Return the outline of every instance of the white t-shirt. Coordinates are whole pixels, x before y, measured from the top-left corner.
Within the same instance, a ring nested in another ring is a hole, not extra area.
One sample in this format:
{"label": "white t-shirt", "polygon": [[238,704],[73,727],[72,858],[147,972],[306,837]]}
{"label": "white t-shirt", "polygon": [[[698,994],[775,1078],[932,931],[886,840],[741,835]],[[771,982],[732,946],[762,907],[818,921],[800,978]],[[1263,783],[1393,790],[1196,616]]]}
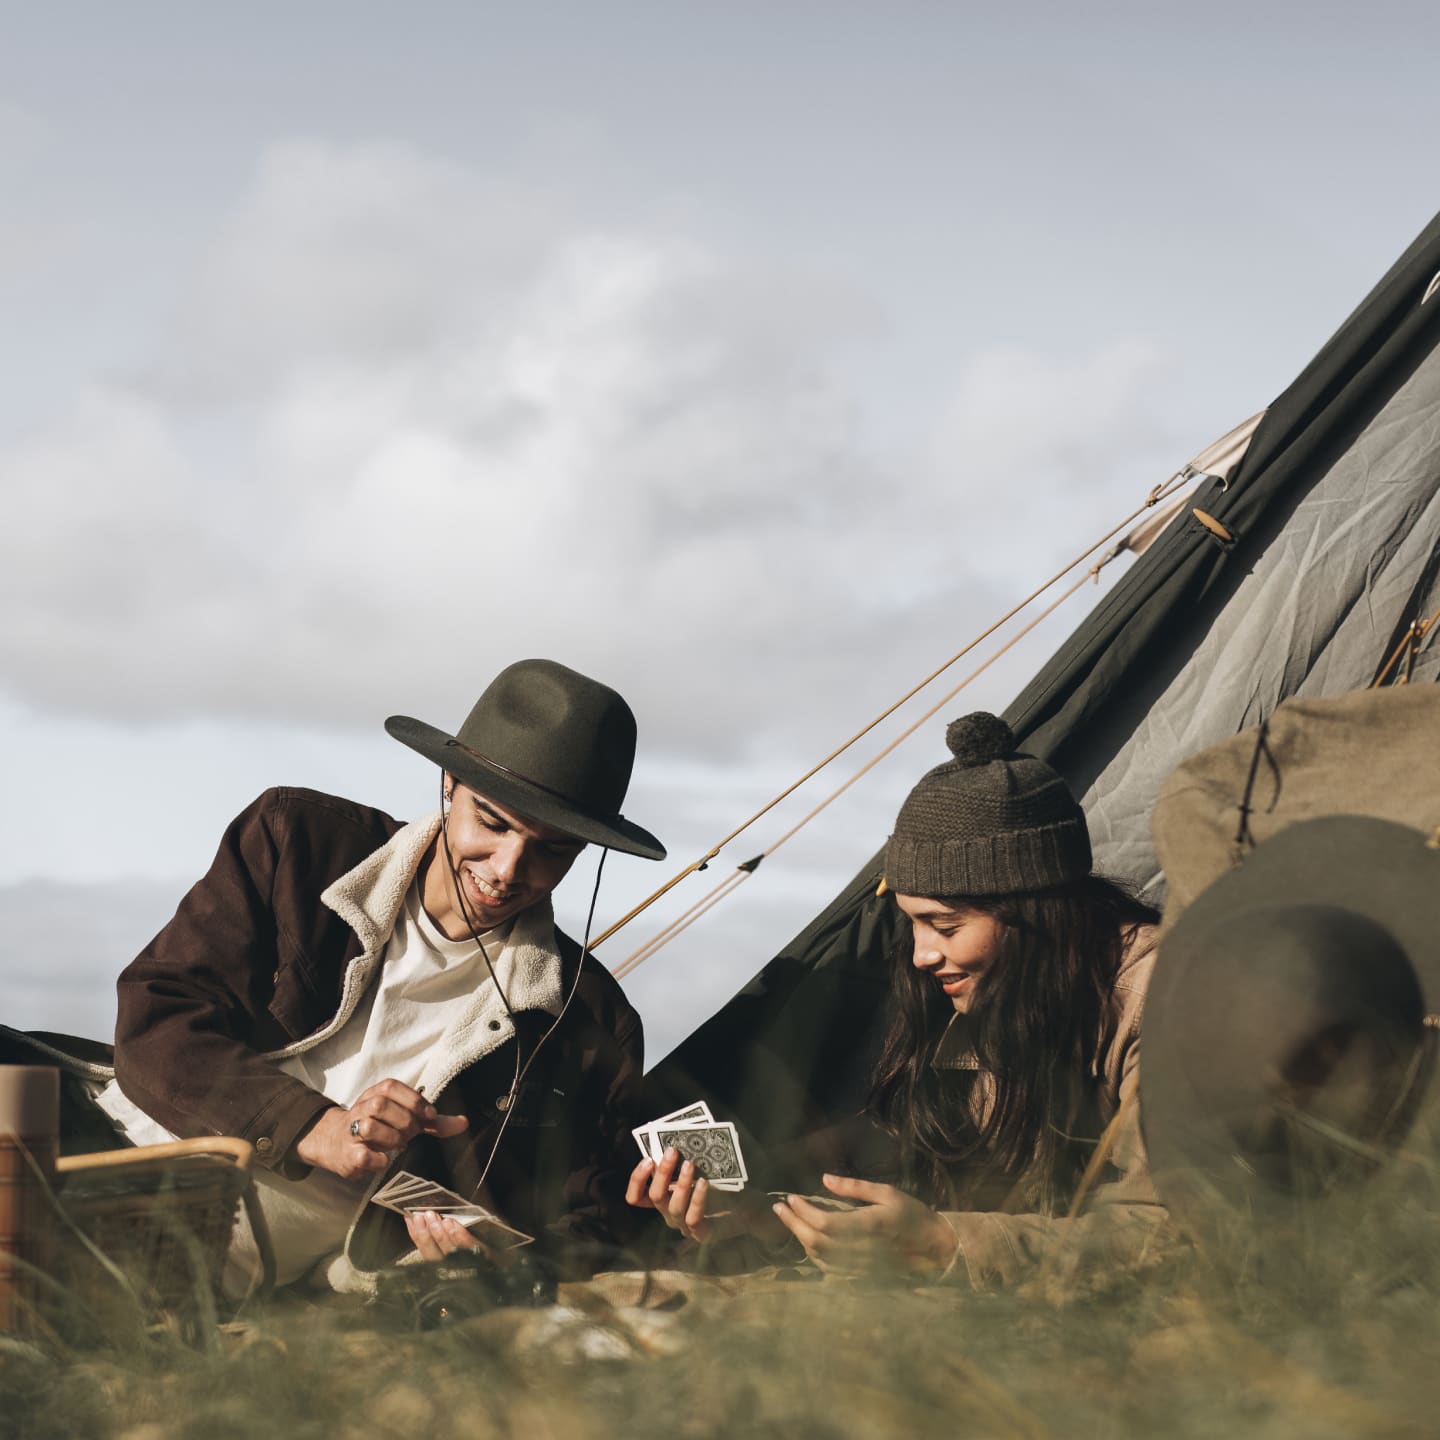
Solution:
{"label": "white t-shirt", "polygon": [[[473,940],[451,941],[438,929],[421,904],[418,883],[412,884],[385,951],[381,968],[349,1020],[331,1037],[303,1053],[278,1062],[279,1067],[343,1106],[349,1106],[372,1084],[389,1076],[413,1088],[419,1084],[428,1053],[438,1044],[453,1019],[455,1002],[467,999],[490,978],[485,959]],[[493,962],[498,960],[512,925],[513,920],[481,936]]]}

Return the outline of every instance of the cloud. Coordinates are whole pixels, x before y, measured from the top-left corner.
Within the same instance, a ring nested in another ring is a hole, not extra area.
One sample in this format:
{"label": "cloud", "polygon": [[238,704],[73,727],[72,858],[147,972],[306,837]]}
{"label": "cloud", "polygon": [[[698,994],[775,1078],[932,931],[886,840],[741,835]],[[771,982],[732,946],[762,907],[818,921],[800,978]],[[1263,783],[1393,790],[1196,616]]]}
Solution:
{"label": "cloud", "polygon": [[343,146],[310,140],[272,147],[177,296],[177,325],[160,353],[138,358],[129,379],[90,385],[60,424],[0,451],[0,489],[13,500],[0,547],[0,598],[10,616],[0,648],[12,700],[139,723],[201,716],[343,729],[397,708],[452,722],[498,665],[525,653],[549,653],[612,680],[634,699],[652,745],[718,762],[778,746],[799,753],[827,748],[1030,585],[1054,551],[1101,533],[1104,505],[1141,473],[1116,461],[1137,429],[1153,447],[1146,400],[1161,357],[1128,341],[1066,361],[1021,354],[970,356],[956,372],[943,410],[907,454],[879,452],[866,419],[878,399],[853,392],[832,357],[845,345],[876,342],[869,301],[823,280],[733,258],[693,235],[597,227],[561,201],[394,144]]}
{"label": "cloud", "polygon": [[1018,599],[1081,554],[1111,526],[1142,505],[1150,489],[1185,462],[1146,404],[1172,370],[1169,360],[1154,342],[1123,338],[1070,358],[1003,349],[970,358],[960,370],[932,429],[928,459],[931,488],[953,497],[945,522],[952,524],[969,573],[992,584],[997,592]]}
{"label": "cloud", "polygon": [[175,353],[162,358],[161,373],[170,390],[223,405],[281,394],[302,377],[336,367],[346,374],[391,374],[415,359],[438,360],[469,340],[501,335],[509,328],[508,309],[523,298],[561,228],[542,194],[482,178],[473,171],[408,147],[386,143],[339,146],[316,140],[274,144],[261,155],[252,183],[226,217],[182,298]]}
{"label": "cloud", "polygon": [[[109,873],[198,874],[225,816],[271,780],[328,785],[409,813],[430,802],[377,724],[394,709],[453,724],[497,666],[524,653],[552,654],[617,683],[640,713],[644,753],[627,809],[664,836],[677,868],[708,847],[980,629],[1176,463],[1149,412],[1165,357],[1124,339],[1063,358],[1019,351],[962,355],[931,387],[943,400],[905,447],[877,442],[886,394],[861,390],[838,356],[885,343],[870,300],[825,278],[737,257],[695,233],[598,225],[566,202],[400,146],[277,145],[173,292],[175,323],[163,345],[78,391],[59,420],[0,449],[7,522],[0,530],[0,668],[17,736],[43,711],[63,719],[19,802],[47,822],[15,836],[8,873],[53,873],[71,860],[73,809],[48,802],[74,751],[106,757],[79,889],[29,882],[0,893],[0,919],[29,946],[46,916],[46,976],[13,966],[5,981],[6,1019],[104,1031],[114,975],[169,913],[185,882],[91,886]],[[943,717],[628,984],[651,1021],[653,1055],[684,1034],[821,907],[879,842],[912,776],[938,758]],[[896,732],[900,718],[759,824],[606,947],[615,964],[744,859],[771,843]],[[952,709],[1000,705],[1078,616],[1075,611]],[[673,871],[618,863],[607,875],[600,922],[612,920]],[[562,921],[578,933],[587,896],[572,885]]]}

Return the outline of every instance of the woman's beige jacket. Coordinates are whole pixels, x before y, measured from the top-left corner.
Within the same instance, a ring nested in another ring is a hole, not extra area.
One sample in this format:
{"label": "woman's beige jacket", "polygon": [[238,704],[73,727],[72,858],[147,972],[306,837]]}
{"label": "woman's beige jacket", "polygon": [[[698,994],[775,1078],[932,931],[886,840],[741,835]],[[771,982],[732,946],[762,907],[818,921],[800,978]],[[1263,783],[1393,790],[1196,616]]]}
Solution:
{"label": "woman's beige jacket", "polygon": [[[1108,1000],[1097,1066],[1097,1105],[1104,1132],[1069,1216],[1027,1212],[1036,1187],[1022,1177],[1004,1211],[942,1211],[955,1233],[958,1247],[946,1280],[986,1290],[1029,1284],[1068,1288],[1083,1274],[1096,1277],[1114,1269],[1132,1270],[1154,1252],[1166,1213],[1152,1186],[1139,1121],[1138,1097],[1141,1025],[1145,997],[1155,961],[1156,926],[1139,927],[1126,949]],[[942,1043],[934,1063],[945,1068],[973,1068],[976,1058],[963,1045]],[[983,1075],[974,1089],[978,1121],[994,1095]]]}

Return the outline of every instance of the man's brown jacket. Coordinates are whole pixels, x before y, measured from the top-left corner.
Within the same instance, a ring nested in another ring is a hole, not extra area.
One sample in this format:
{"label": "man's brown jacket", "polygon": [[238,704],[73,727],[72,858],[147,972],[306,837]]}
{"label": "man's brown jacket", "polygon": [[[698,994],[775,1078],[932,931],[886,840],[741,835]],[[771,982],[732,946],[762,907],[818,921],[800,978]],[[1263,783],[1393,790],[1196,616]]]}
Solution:
{"label": "man's brown jacket", "polygon": [[[345,1023],[379,965],[405,895],[438,830],[438,817],[406,827],[375,809],[304,789],[267,790],[228,827],[211,868],[183,899],[174,918],[120,976],[114,1072],[128,1098],[179,1137],[222,1133],[253,1142],[258,1162],[291,1179],[306,1173],[294,1145],[330,1102],[273,1062],[304,1050]],[[621,1150],[644,1060],[641,1021],[610,974],[557,929],[559,964],[527,986],[509,986],[513,1020],[487,980],[427,1065],[427,1094],[440,1110],[467,1114],[470,1130],[450,1141],[419,1138],[394,1164],[471,1196],[504,1124],[482,1198],[515,1226],[566,1253],[567,1268],[592,1269],[634,1226],[624,1201]],[[361,1270],[377,1268],[411,1247],[398,1216],[366,1204],[351,1232],[346,1255]],[[573,987],[574,998],[509,1101],[518,1063],[524,1068]]]}

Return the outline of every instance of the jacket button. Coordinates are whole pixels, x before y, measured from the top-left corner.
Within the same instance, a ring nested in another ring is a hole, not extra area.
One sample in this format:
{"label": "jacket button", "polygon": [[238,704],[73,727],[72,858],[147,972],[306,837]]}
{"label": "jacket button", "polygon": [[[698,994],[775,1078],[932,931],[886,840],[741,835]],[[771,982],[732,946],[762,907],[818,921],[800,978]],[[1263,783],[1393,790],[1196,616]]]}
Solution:
{"label": "jacket button", "polygon": [[497,1019],[493,1019],[487,1024],[490,1031],[499,1031],[501,1028],[501,1022]]}
{"label": "jacket button", "polygon": [[274,1144],[273,1139],[268,1136],[262,1136],[255,1141],[254,1147],[258,1154],[267,1154],[273,1150]]}
{"label": "jacket button", "polygon": [[506,1094],[497,1098],[495,1105],[497,1111],[504,1112],[509,1109],[511,1101],[510,1095]]}

